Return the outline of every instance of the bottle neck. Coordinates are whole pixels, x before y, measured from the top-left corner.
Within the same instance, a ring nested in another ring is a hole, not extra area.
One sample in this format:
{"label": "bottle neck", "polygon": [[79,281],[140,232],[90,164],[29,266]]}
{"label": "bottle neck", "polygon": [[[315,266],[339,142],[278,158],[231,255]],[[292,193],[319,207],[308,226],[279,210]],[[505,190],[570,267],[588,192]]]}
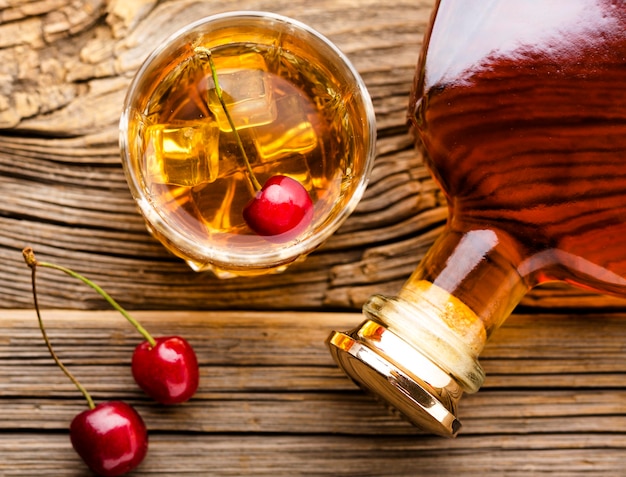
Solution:
{"label": "bottle neck", "polygon": [[473,230],[463,233],[447,230],[432,247],[396,297],[390,298],[378,296],[372,297],[364,308],[366,315],[383,325],[425,355],[438,366],[457,380],[465,391],[474,393],[482,384],[484,374],[478,362],[478,356],[492,333],[502,324],[529,289],[528,285],[518,272],[519,256],[513,240],[492,230]]}
{"label": "bottle neck", "polygon": [[399,297],[409,302],[420,297],[430,301],[443,312],[441,316],[445,322],[447,315],[454,314],[464,317],[457,323],[453,319],[448,325],[453,329],[479,353],[487,340],[493,332],[502,325],[530,288],[527,278],[520,275],[518,265],[523,259],[515,241],[507,235],[490,229],[479,229],[462,233],[448,230],[436,241],[399,293]]}
{"label": "bottle neck", "polygon": [[492,230],[476,230],[460,233],[448,229],[435,244],[396,297],[373,296],[364,306],[365,321],[355,329],[345,332],[333,332],[328,340],[331,352],[341,368],[358,384],[381,398],[418,426],[441,435],[454,436],[461,425],[456,417],[458,401],[464,392],[476,392],[484,382],[485,374],[478,361],[478,357],[491,333],[501,325],[530,287],[517,271],[520,258],[513,240]]}

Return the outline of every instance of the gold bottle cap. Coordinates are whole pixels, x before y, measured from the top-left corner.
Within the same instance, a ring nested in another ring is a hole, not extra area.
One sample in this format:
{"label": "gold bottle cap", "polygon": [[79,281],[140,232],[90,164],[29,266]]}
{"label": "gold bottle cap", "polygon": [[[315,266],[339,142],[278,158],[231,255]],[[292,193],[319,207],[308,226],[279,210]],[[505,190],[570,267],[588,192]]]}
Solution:
{"label": "gold bottle cap", "polygon": [[[365,390],[380,398],[419,428],[434,434],[447,437],[454,437],[462,426],[456,415],[457,402],[463,391],[457,382],[429,359],[394,333],[384,326],[371,320],[366,320],[356,329],[346,333],[334,331],[328,339],[328,345],[335,360],[338,364],[352,380]],[[417,370],[418,376],[409,370]]]}

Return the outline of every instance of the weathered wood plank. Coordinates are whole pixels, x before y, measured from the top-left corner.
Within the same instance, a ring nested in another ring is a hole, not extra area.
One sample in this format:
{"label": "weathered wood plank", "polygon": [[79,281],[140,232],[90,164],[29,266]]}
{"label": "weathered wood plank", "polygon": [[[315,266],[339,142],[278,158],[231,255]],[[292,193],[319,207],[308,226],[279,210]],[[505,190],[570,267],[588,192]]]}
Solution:
{"label": "weathered wood plank", "polygon": [[[506,475],[545,475],[562,477],[576,475],[622,475],[626,442],[623,436],[601,436],[593,434],[566,436],[558,433],[537,436],[469,438],[462,437],[454,441],[443,441],[430,438],[400,437],[369,438],[358,440],[343,436],[309,436],[295,437],[238,436],[156,435],[152,437],[147,459],[132,475],[178,476],[182,475],[257,476],[394,476],[439,475],[443,476],[480,475],[499,477]],[[83,465],[69,448],[67,436],[51,433],[43,444],[36,435],[24,433],[0,436],[0,470],[4,476],[51,475],[62,477],[85,476]],[[33,459],[32,455],[42,455],[46,458]]]}
{"label": "weathered wood plank", "polygon": [[[290,393],[256,393],[237,392],[208,394],[200,392],[194,401],[175,408],[165,409],[137,396],[124,399],[139,410],[152,432],[193,433],[283,434],[350,435],[357,437],[391,435],[425,435],[421,431],[388,412],[378,403],[356,391],[344,394],[328,392]],[[556,391],[535,389],[531,391],[484,392],[465,398],[459,413],[463,426],[463,435],[478,436],[491,434],[510,435],[549,433],[577,434],[594,432],[602,434],[623,433],[626,426],[625,405],[626,391]],[[38,398],[30,400],[21,398],[4,398],[0,415],[3,431],[65,430],[74,416],[87,408],[81,399]],[[120,394],[108,395],[93,395],[98,400],[105,400],[109,397],[120,399]]]}
{"label": "weathered wood plank", "polygon": [[[116,311],[44,310],[44,319],[57,352],[98,399],[123,399],[135,405],[144,417],[152,435],[150,456],[134,475],[322,475],[414,475],[437,470],[438,475],[514,475],[518,473],[560,475],[618,475],[622,470],[626,423],[626,355],[623,347],[626,315],[596,313],[552,315],[515,315],[493,336],[483,355],[488,380],[478,393],[461,399],[460,415],[465,427],[455,442],[424,435],[354,387],[334,365],[323,341],[331,328],[347,329],[362,319],[359,313],[308,312],[140,311],[133,313],[155,335],[178,333],[187,337],[196,347],[201,363],[201,386],[195,399],[181,406],[164,408],[151,402],[135,386],[129,372],[130,356],[139,336]],[[83,468],[69,446],[66,429],[71,418],[86,407],[82,399],[48,357],[32,309],[0,311],[0,475],[83,475]]]}
{"label": "weathered wood plank", "polygon": [[[134,315],[150,329],[154,328],[162,334],[188,333],[207,364],[301,365],[329,366],[332,362],[323,343],[331,329],[346,329],[358,325],[363,318],[359,313],[320,312],[186,311],[134,311]],[[545,360],[539,371],[564,371],[570,367],[590,371],[597,365],[623,369],[626,363],[621,363],[626,339],[626,314],[588,312],[578,314],[526,315],[514,314],[494,335],[481,355],[482,362],[498,371],[510,372],[512,368],[503,370],[498,362],[508,360],[514,363]],[[57,347],[73,351],[70,358],[79,364],[90,364],[104,356],[134,346],[138,336],[132,327],[115,311],[88,311],[51,309],[42,312]],[[18,355],[22,359],[47,357],[47,351],[42,347],[35,314],[32,309],[0,310],[0,359]],[[86,343],[92,345],[93,349],[85,348]],[[90,357],[88,361],[83,361],[84,356]],[[274,345],[279,345],[279,355]],[[585,345],[581,346],[581,336]],[[526,368],[523,372],[533,371]]]}
{"label": "weathered wood plank", "polygon": [[[95,0],[78,4],[64,0],[5,2],[0,8],[0,78],[0,189],[4,198],[0,205],[0,280],[4,285],[2,307],[27,307],[29,302],[27,271],[22,266],[19,252],[24,245],[34,245],[44,259],[53,259],[89,275],[131,309],[226,309],[236,307],[286,309],[337,308],[358,309],[373,292],[395,293],[429,247],[446,218],[445,202],[413,147],[405,123],[408,95],[422,37],[433,4],[432,0],[399,0],[383,4],[372,0],[320,2],[261,0],[237,5],[243,9],[267,9],[300,19],[326,34],[342,48],[362,74],[375,102],[379,134],[377,160],[366,196],[355,213],[331,240],[301,265],[297,265],[282,276],[220,282],[207,274],[197,275],[163,249],[148,234],[128,192],[121,167],[117,142],[117,125],[123,97],[131,77],[152,48],[185,23],[207,15],[232,9],[231,3],[219,0],[164,2],[137,0],[126,2]],[[52,286],[42,286],[42,304],[60,308],[99,309],[105,305],[85,290],[60,277]],[[623,306],[623,301],[568,291],[531,295],[524,303],[530,306]]]}
{"label": "weathered wood plank", "polygon": [[[43,316],[57,352],[84,380],[98,399],[124,398],[136,403],[156,430],[171,431],[181,427],[198,432],[339,433],[362,434],[420,434],[357,390],[336,368],[323,342],[332,328],[347,329],[363,319],[357,313],[194,312],[138,312],[134,315],[158,336],[176,333],[186,336],[196,348],[202,368],[202,383],[195,401],[163,414],[163,409],[150,403],[134,385],[129,370],[130,354],[140,338],[116,311],[92,312],[49,310]],[[626,356],[624,348],[626,315],[591,315],[515,316],[497,332],[485,350],[483,362],[489,378],[480,392],[462,399],[461,413],[468,434],[560,432],[619,432],[626,427]],[[47,356],[32,310],[7,310],[0,315],[0,400],[0,427],[6,429],[63,428],[67,420],[84,406],[72,386]],[[580,337],[585,336],[585,347],[580,346]]]}

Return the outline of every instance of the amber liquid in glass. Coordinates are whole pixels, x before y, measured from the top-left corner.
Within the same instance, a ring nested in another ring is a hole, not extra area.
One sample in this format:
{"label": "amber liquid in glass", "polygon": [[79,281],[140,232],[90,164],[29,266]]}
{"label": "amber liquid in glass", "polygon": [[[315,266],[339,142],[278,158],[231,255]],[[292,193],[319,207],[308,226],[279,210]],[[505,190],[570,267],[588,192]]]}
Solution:
{"label": "amber liquid in glass", "polygon": [[[470,1],[441,0],[438,5],[435,20],[418,67],[410,117],[419,147],[424,151],[426,161],[447,196],[450,211],[449,234],[458,238],[441,241],[436,252],[446,258],[469,232],[478,237],[487,229],[495,248],[484,255],[483,261],[494,261],[503,271],[509,266],[517,271],[527,287],[556,279],[605,293],[626,296],[626,6],[624,2],[583,0],[546,2]],[[462,288],[460,299],[481,315],[486,303],[493,303],[493,288],[485,285],[484,280],[500,281],[501,277],[484,275],[478,265],[465,276],[446,280],[459,282],[447,287],[438,276],[447,265],[430,261],[418,275],[448,288]],[[467,273],[461,264],[457,273]]]}
{"label": "amber liquid in glass", "polygon": [[[360,173],[367,155],[355,149],[361,147],[353,138],[360,132],[351,130],[347,117],[354,113],[347,104],[348,87],[327,78],[328,68],[317,60],[307,63],[274,46],[244,42],[213,48],[211,52],[226,105],[242,143],[254,174],[261,185],[273,175],[288,175],[304,185],[314,202],[313,228],[328,215],[341,210],[344,198],[356,185]],[[150,96],[137,101],[148,106],[131,120],[130,129],[143,139],[136,149],[145,187],[163,219],[199,243],[210,241],[213,247],[236,247],[252,254],[265,252],[268,248],[281,246],[255,234],[244,222],[242,210],[256,194],[240,147],[218,98],[207,58],[194,52],[184,51],[165,67],[157,89],[145,93]]]}

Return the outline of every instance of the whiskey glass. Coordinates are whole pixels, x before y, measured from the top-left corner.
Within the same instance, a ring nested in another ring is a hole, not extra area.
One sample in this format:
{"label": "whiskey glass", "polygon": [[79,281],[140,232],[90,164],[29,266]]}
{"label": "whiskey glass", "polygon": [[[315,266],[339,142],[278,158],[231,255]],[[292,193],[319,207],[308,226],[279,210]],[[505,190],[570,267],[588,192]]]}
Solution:
{"label": "whiskey glass", "polygon": [[[151,233],[168,249],[196,271],[209,270],[222,278],[279,272],[308,255],[333,234],[354,210],[366,188],[375,155],[376,126],[373,106],[363,80],[345,55],[323,35],[300,22],[274,13],[246,11],[213,15],[191,24],[174,34],[149,56],[135,76],[128,90],[120,123],[120,143],[127,182]],[[260,184],[277,175],[292,177],[305,188],[313,204],[312,221],[303,231],[285,240],[256,234],[245,222],[241,212],[256,194],[252,178]]]}

